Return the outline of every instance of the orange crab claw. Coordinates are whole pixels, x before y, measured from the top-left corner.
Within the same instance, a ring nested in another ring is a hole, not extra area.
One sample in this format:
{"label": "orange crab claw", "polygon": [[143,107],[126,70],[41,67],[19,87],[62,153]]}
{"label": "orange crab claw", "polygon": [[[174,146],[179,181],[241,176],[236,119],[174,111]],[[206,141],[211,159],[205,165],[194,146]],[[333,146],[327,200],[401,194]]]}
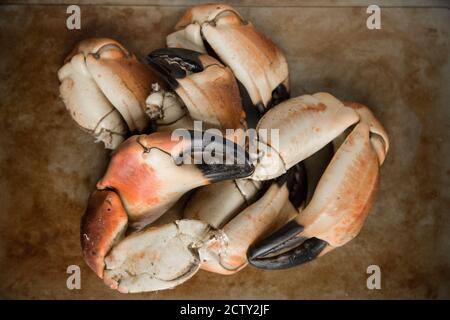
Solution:
{"label": "orange crab claw", "polygon": [[[170,208],[183,194],[192,189],[200,186],[227,179],[239,178],[248,176],[254,171],[248,156],[243,155],[244,161],[243,165],[234,160],[229,164],[199,163],[177,164],[179,155],[192,151],[193,155],[205,152],[204,135],[197,136],[194,132],[189,132],[191,139],[175,140],[170,132],[157,132],[149,135],[133,136],[123,143],[113,155],[106,173],[97,185],[97,189],[113,189],[119,194],[130,219],[130,223],[132,227],[139,229],[154,221]],[[225,143],[223,151],[234,158],[236,149],[240,155],[246,152],[239,145],[232,143]]]}
{"label": "orange crab claw", "polygon": [[104,259],[113,246],[121,239],[125,232],[128,222],[128,217],[119,197],[114,191],[106,190],[96,190],[91,194],[86,211],[81,221],[81,232],[80,237],[83,256],[89,267],[102,279],[105,266]]}

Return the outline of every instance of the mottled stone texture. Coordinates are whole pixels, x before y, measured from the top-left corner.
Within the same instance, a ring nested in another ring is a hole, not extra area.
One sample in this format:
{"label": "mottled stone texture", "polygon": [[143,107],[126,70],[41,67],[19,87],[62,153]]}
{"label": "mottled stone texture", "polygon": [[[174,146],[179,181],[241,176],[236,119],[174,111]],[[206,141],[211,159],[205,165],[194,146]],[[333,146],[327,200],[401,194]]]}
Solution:
{"label": "mottled stone texture", "polygon": [[[222,276],[201,271],[191,280],[175,289],[157,293],[122,295],[107,288],[83,262],[79,242],[79,224],[89,193],[105,169],[108,153],[72,121],[59,97],[56,73],[66,55],[78,40],[93,36],[107,36],[116,38],[142,57],[152,50],[164,45],[164,38],[185,8],[177,5],[165,6],[82,6],[82,31],[70,31],[65,28],[66,5],[0,5],[0,177],[0,298],[89,298],[284,298],[450,298],[450,216],[449,97],[449,49],[450,11],[442,8],[383,8],[382,13],[382,30],[372,32],[365,27],[366,16],[365,7],[298,7],[293,0],[290,7],[238,7],[240,12],[277,43],[288,54],[294,95],[307,92],[328,91],[342,99],[358,101],[371,107],[390,133],[392,146],[382,171],[378,199],[360,236],[344,247],[315,262],[290,270],[268,272],[249,267],[234,276]],[[382,272],[382,290],[369,291],[366,287],[366,267],[372,264],[380,265]],[[81,265],[82,290],[66,290],[66,267],[72,264]]]}

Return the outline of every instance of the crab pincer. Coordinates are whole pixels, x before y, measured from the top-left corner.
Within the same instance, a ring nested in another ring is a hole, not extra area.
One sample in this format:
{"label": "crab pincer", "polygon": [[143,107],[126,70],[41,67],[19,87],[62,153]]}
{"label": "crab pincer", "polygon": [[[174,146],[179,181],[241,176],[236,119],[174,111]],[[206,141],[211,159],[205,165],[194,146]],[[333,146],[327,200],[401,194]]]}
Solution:
{"label": "crab pincer", "polygon": [[[312,97],[305,97],[297,102],[302,115],[295,123],[297,137],[292,136],[289,140],[280,143],[279,154],[287,164],[302,160],[350,128],[350,132],[341,145],[337,146],[337,150],[321,177],[310,201],[301,213],[282,228],[250,248],[248,254],[250,264],[263,269],[280,269],[292,267],[309,261],[347,243],[359,233],[372,206],[378,185],[379,171],[389,147],[389,140],[385,130],[367,107],[354,103],[343,103],[328,94],[317,94]],[[301,137],[308,137],[301,151],[294,158],[285,151],[296,144],[301,150]],[[334,118],[333,123],[324,134],[314,128],[307,129],[310,125],[317,126],[329,123]],[[309,121],[318,117],[323,119],[318,124]]]}
{"label": "crab pincer", "polygon": [[242,108],[238,85],[231,70],[209,55],[186,49],[178,48],[165,48],[152,51],[147,58],[149,65],[169,84],[171,88],[180,98],[186,106],[192,119],[202,121],[206,127],[222,129],[234,129],[246,127],[245,118],[245,113]]}
{"label": "crab pincer", "polygon": [[[253,167],[246,152],[240,146],[220,137],[214,138],[205,134],[188,131],[182,131],[187,136],[177,136],[167,132],[158,132],[148,135],[132,136],[120,146],[113,155],[106,172],[102,179],[97,183],[97,190],[111,189],[118,193],[129,216],[131,225],[139,228],[152,222],[158,218],[174,204],[183,194],[192,189],[200,186],[227,179],[239,178],[249,176],[253,171]],[[224,165],[215,160],[220,158],[227,159],[231,164]],[[212,152],[215,152],[214,158],[209,158]]]}
{"label": "crab pincer", "polygon": [[160,81],[156,74],[121,44],[113,39],[103,38],[91,38],[81,41],[67,57],[64,64],[58,72],[58,77],[61,82],[60,93],[70,114],[80,127],[94,136],[97,141],[103,141],[107,149],[114,149],[132,132],[142,132],[149,126],[150,120],[144,111],[146,98],[150,92],[151,83]]}
{"label": "crab pincer", "polygon": [[281,49],[273,42],[257,30],[251,22],[245,20],[235,8],[225,4],[201,4],[188,9],[175,26],[175,31],[167,36],[167,47],[185,48],[212,55],[216,57],[224,64],[230,68],[235,76],[240,82],[256,108],[262,114],[273,106],[289,98],[289,75],[287,61]]}

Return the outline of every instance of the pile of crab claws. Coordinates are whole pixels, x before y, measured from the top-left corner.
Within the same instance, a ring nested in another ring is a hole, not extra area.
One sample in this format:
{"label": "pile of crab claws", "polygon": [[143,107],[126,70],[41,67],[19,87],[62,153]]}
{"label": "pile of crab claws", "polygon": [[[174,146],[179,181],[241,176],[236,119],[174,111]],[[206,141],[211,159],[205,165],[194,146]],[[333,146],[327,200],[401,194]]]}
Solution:
{"label": "pile of crab claws", "polygon": [[[318,93],[289,99],[289,78],[286,58],[280,49],[245,20],[230,5],[206,4],[189,9],[166,40],[169,48],[155,50],[148,55],[149,69],[119,43],[110,39],[91,39],[80,42],[59,72],[63,100],[77,123],[114,151],[106,172],[91,195],[81,223],[81,244],[84,258],[91,269],[111,287],[122,292],[154,291],[172,288],[188,280],[200,269],[221,274],[234,274],[249,264],[264,269],[283,269],[303,264],[347,243],[359,233],[375,198],[380,170],[389,148],[388,134],[369,109],[357,103],[343,102],[328,93]],[[325,150],[326,163],[313,170],[309,166],[315,157]],[[207,131],[195,127],[194,120],[201,120]],[[253,133],[243,131],[249,127],[256,128]],[[150,127],[158,132],[145,134]],[[227,129],[234,129],[235,133],[224,133]],[[191,190],[201,188],[191,197]]]}

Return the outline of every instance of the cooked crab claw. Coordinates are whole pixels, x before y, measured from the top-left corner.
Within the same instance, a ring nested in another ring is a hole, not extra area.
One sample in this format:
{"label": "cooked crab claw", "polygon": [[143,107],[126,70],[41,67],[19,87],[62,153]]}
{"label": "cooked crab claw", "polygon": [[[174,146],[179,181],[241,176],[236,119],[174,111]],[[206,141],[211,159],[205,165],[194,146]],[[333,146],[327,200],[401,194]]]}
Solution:
{"label": "cooked crab claw", "polygon": [[[100,278],[104,278],[104,271],[106,266],[105,261],[112,261],[106,259],[113,248],[119,243],[124,240],[128,230],[128,216],[118,194],[112,190],[96,190],[91,195],[89,199],[87,208],[81,220],[80,237],[83,256],[87,264]],[[165,225],[181,218],[182,207],[188,198],[184,197],[167,211],[164,216],[157,220],[154,225]],[[155,248],[155,243],[152,248]]]}
{"label": "cooked crab claw", "polygon": [[125,293],[154,291],[172,288],[190,279],[200,268],[200,258],[197,249],[201,244],[209,229],[205,223],[195,220],[181,220],[156,227],[150,227],[130,235],[113,248],[105,260],[104,282],[112,288]]}
{"label": "cooked crab claw", "polygon": [[[202,132],[189,130],[181,130],[183,140],[186,139],[191,143],[182,150],[172,151],[173,158],[176,164],[181,164],[194,162],[202,171],[204,176],[211,180],[211,182],[216,182],[233,178],[236,179],[245,178],[249,176],[253,173],[254,167],[246,150],[239,144],[237,144],[230,140],[222,137],[220,133],[216,134],[209,131]],[[187,131],[190,135],[184,135]]]}
{"label": "cooked crab claw", "polygon": [[[331,95],[315,95],[322,103],[309,99],[310,103],[300,104],[298,110],[302,116],[297,125],[304,137],[315,136],[315,146],[309,137],[310,145],[305,144],[302,152],[308,156],[311,152],[343,134],[347,127],[353,126],[343,142],[337,145],[337,150],[320,178],[310,201],[301,213],[284,227],[262,241],[253,245],[248,252],[248,257],[251,264],[257,267],[267,269],[280,269],[295,266],[309,261],[347,243],[360,232],[374,199],[378,185],[379,169],[383,162],[389,147],[389,140],[384,129],[368,108],[359,104],[349,103],[342,104]],[[334,123],[324,132],[313,128],[308,132],[307,125],[313,115],[307,113],[319,113],[313,117],[322,117],[322,121],[315,123],[314,126],[319,129],[334,117]],[[300,147],[301,141],[293,136],[290,141]],[[294,159],[281,152],[287,164]],[[325,115],[331,108],[331,115]]]}
{"label": "cooked crab claw", "polygon": [[245,151],[238,145],[226,139],[214,139],[209,135],[185,130],[185,135],[174,135],[168,132],[158,132],[148,135],[133,136],[126,140],[114,153],[104,176],[97,184],[97,190],[114,190],[118,194],[129,217],[131,226],[139,229],[157,219],[175,203],[183,194],[192,189],[200,186],[227,179],[243,178],[251,175],[254,169]]}
{"label": "cooked crab claw", "polygon": [[103,141],[106,148],[115,149],[125,138],[129,132],[142,132],[149,124],[150,119],[146,115],[144,111],[146,98],[150,92],[151,83],[159,81],[153,72],[117,41],[105,38],[94,38],[81,41],[74,49],[65,60],[65,64],[58,72],[58,77],[61,82],[60,92],[64,102],[72,117],[78,125],[90,133],[99,141]]}
{"label": "cooked crab claw", "polygon": [[[264,269],[281,269],[291,267],[314,259],[323,249],[327,243],[316,238],[308,239],[297,236],[304,230],[303,226],[299,225],[294,219],[282,227],[271,234],[266,238],[255,244],[250,247],[247,253],[247,257],[251,265]],[[286,175],[288,185],[290,192],[289,200],[293,207],[297,210],[296,215],[303,207],[307,198],[308,188],[307,176],[305,166],[302,162],[289,170],[296,170],[289,175]]]}
{"label": "cooked crab claw", "polygon": [[265,180],[275,178],[283,174],[294,165],[314,154],[346,131],[350,127],[360,122],[368,123],[370,130],[370,141],[380,157],[380,165],[384,159],[382,154],[386,154],[390,144],[386,132],[367,107],[353,107],[345,104],[330,94],[326,93],[317,93],[312,95],[305,95],[287,100],[268,111],[260,120],[257,127],[258,132],[265,130],[269,132],[273,129],[277,129],[277,135],[258,135],[258,143],[264,147],[252,178],[258,180]]}
{"label": "cooked crab claw", "polygon": [[[231,274],[239,271],[247,265],[247,250],[254,242],[268,235],[272,230],[276,230],[298,214],[297,210],[293,205],[290,199],[294,199],[301,206],[306,196],[304,181],[302,177],[301,166],[296,166],[283,176],[271,183],[260,199],[254,202],[243,210],[230,220],[225,223],[221,223],[222,227],[214,233],[212,235],[199,250],[202,260],[202,264],[201,268],[208,271],[224,274]],[[217,221],[218,218],[216,212],[210,212],[211,217],[205,219],[208,221]]]}
{"label": "cooked crab claw", "polygon": [[188,9],[175,27],[176,31],[167,36],[167,47],[186,48],[216,56],[226,65],[230,67],[236,77],[243,85],[255,106],[263,113],[267,109],[289,97],[289,81],[287,61],[283,53],[272,41],[256,30],[252,24],[244,19],[233,7],[225,4],[201,4]]}
{"label": "cooked crab claw", "polygon": [[83,256],[89,267],[101,278],[103,277],[103,271],[105,266],[104,259],[113,246],[119,242],[123,237],[128,225],[128,218],[125,210],[117,193],[111,190],[97,190],[92,193],[88,201],[88,205],[81,221],[81,228],[80,237]]}
{"label": "cooked crab claw", "polygon": [[162,76],[181,99],[186,106],[189,112],[189,116],[194,120],[200,120],[208,127],[222,129],[234,129],[246,127],[245,118],[245,113],[242,108],[238,85],[231,70],[209,55],[186,49],[172,48],[165,48],[156,50],[150,53],[147,60],[150,66]]}

